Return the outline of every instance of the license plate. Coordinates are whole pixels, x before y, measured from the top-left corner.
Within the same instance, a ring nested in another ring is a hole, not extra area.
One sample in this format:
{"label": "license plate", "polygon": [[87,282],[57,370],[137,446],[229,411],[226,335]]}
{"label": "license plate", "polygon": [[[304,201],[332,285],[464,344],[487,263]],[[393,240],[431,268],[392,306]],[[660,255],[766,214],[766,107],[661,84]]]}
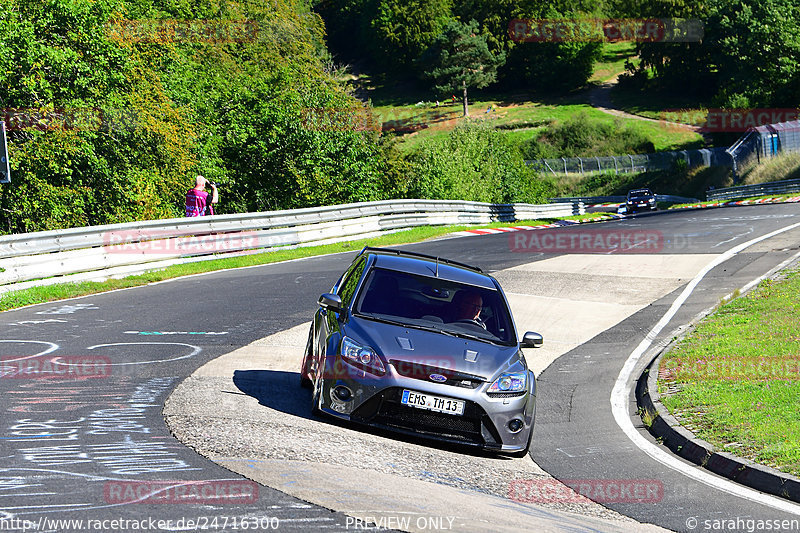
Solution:
{"label": "license plate", "polygon": [[401,403],[409,406],[439,412],[457,415],[463,415],[465,403],[464,401],[440,397],[408,390],[404,390],[401,399]]}

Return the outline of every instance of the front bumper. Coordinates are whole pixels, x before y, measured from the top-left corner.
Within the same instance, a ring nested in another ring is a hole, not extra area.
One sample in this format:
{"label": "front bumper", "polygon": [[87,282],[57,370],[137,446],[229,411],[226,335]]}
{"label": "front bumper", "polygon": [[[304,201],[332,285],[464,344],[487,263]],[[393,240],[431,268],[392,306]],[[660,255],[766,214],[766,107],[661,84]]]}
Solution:
{"label": "front bumper", "polygon": [[645,211],[654,211],[658,208],[656,204],[644,203],[637,204],[627,204],[626,209],[628,213],[633,213]]}
{"label": "front bumper", "polygon": [[[323,376],[320,393],[321,411],[337,418],[401,433],[507,453],[519,452],[527,448],[535,419],[535,377],[529,370],[529,390],[522,394],[505,397],[491,397],[485,393],[491,383],[475,382],[470,386],[438,383],[399,374],[394,365],[388,363],[385,376],[377,376],[348,365],[338,356],[329,356],[325,361],[326,369],[339,368],[338,376],[327,371]],[[462,400],[466,403],[463,415],[446,414],[403,405],[400,400],[404,389],[442,397]],[[512,431],[508,425],[513,419],[523,422],[520,430]],[[344,401],[337,392],[344,386],[349,393]]]}

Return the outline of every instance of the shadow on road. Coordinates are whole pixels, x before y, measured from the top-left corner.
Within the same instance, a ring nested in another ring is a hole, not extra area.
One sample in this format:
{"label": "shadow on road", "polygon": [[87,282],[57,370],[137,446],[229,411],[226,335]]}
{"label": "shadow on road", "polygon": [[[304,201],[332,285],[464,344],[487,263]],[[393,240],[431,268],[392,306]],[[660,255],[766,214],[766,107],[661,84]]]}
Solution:
{"label": "shadow on road", "polygon": [[240,391],[258,400],[260,404],[278,411],[295,416],[308,419],[316,419],[311,413],[311,391],[300,386],[299,373],[295,372],[264,370],[236,370],[234,373],[233,382]]}

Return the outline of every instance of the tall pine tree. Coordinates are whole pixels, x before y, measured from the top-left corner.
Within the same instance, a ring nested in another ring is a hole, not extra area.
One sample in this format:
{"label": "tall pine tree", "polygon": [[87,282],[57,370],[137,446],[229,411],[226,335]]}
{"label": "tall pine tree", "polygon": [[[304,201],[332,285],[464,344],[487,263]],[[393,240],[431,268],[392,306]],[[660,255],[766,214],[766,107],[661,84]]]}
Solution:
{"label": "tall pine tree", "polygon": [[483,88],[496,80],[497,70],[505,61],[505,53],[493,54],[489,49],[486,36],[479,33],[478,23],[473,20],[468,23],[450,20],[423,59],[430,60],[430,68],[426,70],[427,76],[433,79],[437,91],[452,92],[462,91],[463,116],[469,116],[468,101],[468,88]]}

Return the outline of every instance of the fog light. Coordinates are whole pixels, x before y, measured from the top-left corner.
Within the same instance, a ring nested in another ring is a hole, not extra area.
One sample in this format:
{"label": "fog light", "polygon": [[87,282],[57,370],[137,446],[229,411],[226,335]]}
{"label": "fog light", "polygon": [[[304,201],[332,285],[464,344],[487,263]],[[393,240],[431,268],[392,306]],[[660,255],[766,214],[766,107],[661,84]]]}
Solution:
{"label": "fog light", "polygon": [[512,419],[514,420],[509,421],[507,425],[508,428],[510,432],[515,433],[521,431],[524,425],[524,424],[521,420],[517,419]]}
{"label": "fog light", "polygon": [[336,386],[333,391],[337,399],[344,402],[349,401],[352,397],[352,393],[350,389],[344,386]]}

